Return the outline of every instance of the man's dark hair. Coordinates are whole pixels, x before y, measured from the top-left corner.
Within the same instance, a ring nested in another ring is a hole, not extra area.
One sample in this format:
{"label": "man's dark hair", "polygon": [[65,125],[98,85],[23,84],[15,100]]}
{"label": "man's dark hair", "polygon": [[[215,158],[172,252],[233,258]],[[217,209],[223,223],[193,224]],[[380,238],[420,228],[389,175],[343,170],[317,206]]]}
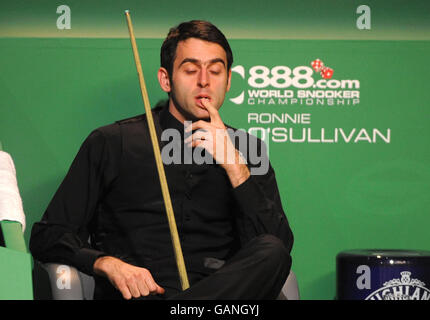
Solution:
{"label": "man's dark hair", "polygon": [[161,47],[161,67],[165,68],[168,71],[169,77],[172,77],[173,65],[176,55],[177,46],[180,41],[184,41],[190,38],[195,38],[218,44],[225,50],[227,59],[227,70],[230,70],[233,60],[233,55],[228,42],[223,33],[215,26],[210,22],[199,20],[194,20],[182,23],[177,26],[170,29],[168,34]]}

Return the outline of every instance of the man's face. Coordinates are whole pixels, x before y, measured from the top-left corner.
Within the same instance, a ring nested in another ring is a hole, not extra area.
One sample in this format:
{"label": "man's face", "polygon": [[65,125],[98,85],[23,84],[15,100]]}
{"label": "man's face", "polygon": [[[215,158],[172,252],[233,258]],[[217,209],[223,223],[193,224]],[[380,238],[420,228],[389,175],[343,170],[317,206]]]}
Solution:
{"label": "man's face", "polygon": [[162,86],[164,91],[170,92],[169,111],[177,118],[182,121],[186,120],[207,119],[209,114],[202,104],[201,100],[205,99],[217,109],[222,106],[226,92],[230,89],[231,71],[227,71],[227,60],[225,51],[220,45],[194,38],[190,38],[186,40],[179,42],[176,51],[176,57],[174,61],[171,82],[167,90]]}

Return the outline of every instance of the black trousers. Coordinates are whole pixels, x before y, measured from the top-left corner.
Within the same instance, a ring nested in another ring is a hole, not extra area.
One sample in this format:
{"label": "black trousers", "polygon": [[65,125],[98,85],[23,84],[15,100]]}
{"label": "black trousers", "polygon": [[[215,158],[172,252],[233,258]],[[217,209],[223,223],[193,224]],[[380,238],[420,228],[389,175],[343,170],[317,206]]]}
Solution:
{"label": "black trousers", "polygon": [[[138,298],[138,300],[256,300],[273,300],[277,298],[289,274],[291,266],[291,257],[280,239],[274,236],[265,234],[252,239],[231,258],[224,263],[219,269],[195,283],[191,287],[184,291],[180,291],[167,287],[164,295],[152,295]],[[106,299],[121,299],[122,296],[119,291],[115,290],[111,295],[107,296],[105,291],[102,297],[95,294],[95,299],[99,298]],[[110,291],[114,288],[110,285]]]}
{"label": "black trousers", "polygon": [[230,259],[217,271],[192,286],[188,289],[177,294],[172,295],[167,299],[178,300],[241,300],[273,300],[277,298],[289,274],[291,266],[291,258],[282,242],[274,236],[270,235],[261,235],[248,242],[239,252]]}

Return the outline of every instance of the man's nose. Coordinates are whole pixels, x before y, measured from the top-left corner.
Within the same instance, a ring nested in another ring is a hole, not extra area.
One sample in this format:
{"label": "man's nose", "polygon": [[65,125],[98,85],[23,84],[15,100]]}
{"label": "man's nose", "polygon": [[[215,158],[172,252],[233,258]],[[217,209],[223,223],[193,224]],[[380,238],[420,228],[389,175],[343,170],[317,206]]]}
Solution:
{"label": "man's nose", "polygon": [[200,71],[198,81],[198,85],[203,88],[209,86],[209,80],[208,71],[206,69],[202,68]]}

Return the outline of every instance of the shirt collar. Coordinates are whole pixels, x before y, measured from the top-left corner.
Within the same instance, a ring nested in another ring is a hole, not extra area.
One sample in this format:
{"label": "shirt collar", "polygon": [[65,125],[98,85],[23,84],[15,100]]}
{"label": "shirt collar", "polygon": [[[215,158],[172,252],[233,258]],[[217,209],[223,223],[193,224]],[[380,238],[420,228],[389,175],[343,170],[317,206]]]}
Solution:
{"label": "shirt collar", "polygon": [[171,128],[178,130],[183,136],[184,126],[184,125],[170,113],[168,105],[168,101],[162,108],[160,115],[160,124],[163,130]]}

